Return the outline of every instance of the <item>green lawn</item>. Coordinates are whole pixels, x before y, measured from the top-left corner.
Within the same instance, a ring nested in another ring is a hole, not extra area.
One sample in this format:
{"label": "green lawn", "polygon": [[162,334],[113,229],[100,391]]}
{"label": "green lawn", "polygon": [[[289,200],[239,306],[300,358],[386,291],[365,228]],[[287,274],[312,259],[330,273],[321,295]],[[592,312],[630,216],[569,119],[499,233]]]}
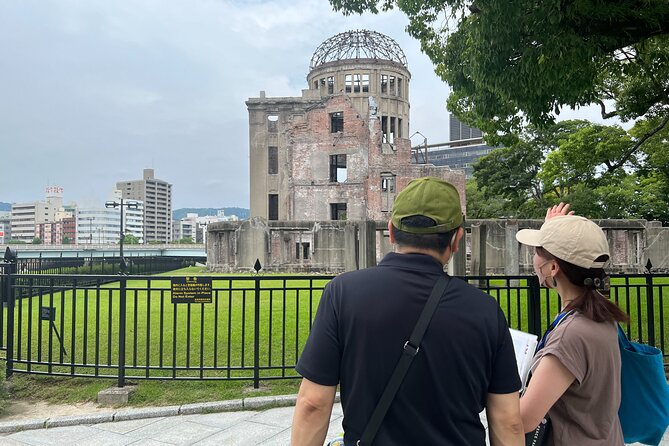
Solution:
{"label": "green lawn", "polygon": [[[253,276],[213,275],[213,302],[205,304],[171,304],[169,276],[203,274],[202,268],[192,267],[143,280],[127,281],[125,362],[128,381],[140,384],[131,401],[133,405],[174,404],[243,397],[248,392],[253,374],[256,296]],[[22,299],[16,309],[15,329],[20,335],[16,341],[15,368],[35,372],[92,375],[90,379],[15,374],[13,396],[46,399],[53,402],[68,402],[94,400],[97,391],[115,383],[116,379],[98,379],[107,375],[116,376],[119,359],[119,281],[100,286],[61,291],[50,294],[48,289],[33,292],[33,297]],[[264,275],[259,300],[258,351],[262,389],[252,394],[296,393],[298,380],[266,380],[273,377],[296,377],[293,367],[305,342],[327,278],[316,276],[309,280],[287,276],[275,279],[270,275]],[[632,315],[631,338],[648,342],[645,278],[626,280],[614,279],[612,283],[612,299]],[[526,283],[524,279],[514,289],[502,279],[489,279],[486,285],[505,313],[511,327],[528,331]],[[656,345],[666,348],[669,344],[669,332],[665,325],[669,319],[669,278],[654,279]],[[558,309],[558,299],[555,293],[542,288],[542,328],[546,327]],[[53,307],[56,313],[55,329],[46,321],[40,321],[40,307]],[[62,336],[64,352],[60,347],[55,330]],[[176,377],[197,381],[172,380]]]}

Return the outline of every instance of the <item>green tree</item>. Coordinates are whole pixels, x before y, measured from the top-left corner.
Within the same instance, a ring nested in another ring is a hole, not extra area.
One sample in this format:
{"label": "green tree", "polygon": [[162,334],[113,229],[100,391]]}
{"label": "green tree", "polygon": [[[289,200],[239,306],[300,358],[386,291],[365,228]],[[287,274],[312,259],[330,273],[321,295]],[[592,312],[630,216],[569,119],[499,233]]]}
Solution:
{"label": "green tree", "polygon": [[192,238],[193,237],[184,237],[182,238],[177,240],[173,243],[180,244],[193,244],[194,242]]}
{"label": "green tree", "polygon": [[70,244],[72,241],[70,237],[68,236],[64,236],[62,240],[62,244]]}
{"label": "green tree", "polygon": [[123,242],[124,240],[124,244],[139,244],[139,238],[132,234],[125,234],[124,237]]}
{"label": "green tree", "polygon": [[38,237],[34,237],[31,242],[31,244],[38,245],[38,244],[42,244],[42,240]]}
{"label": "green tree", "polygon": [[631,147],[633,154],[651,136],[665,127],[669,121],[669,4],[666,0],[574,0],[552,1],[518,0],[329,0],[335,9],[347,14],[398,8],[409,17],[408,33],[420,41],[422,50],[435,64],[437,74],[453,88],[448,101],[449,109],[464,121],[486,131],[488,142],[510,141],[528,122],[540,127],[553,122],[561,108],[599,104],[603,118],[618,117],[624,121],[644,117],[651,120],[657,118],[653,126],[637,138],[638,145]]}

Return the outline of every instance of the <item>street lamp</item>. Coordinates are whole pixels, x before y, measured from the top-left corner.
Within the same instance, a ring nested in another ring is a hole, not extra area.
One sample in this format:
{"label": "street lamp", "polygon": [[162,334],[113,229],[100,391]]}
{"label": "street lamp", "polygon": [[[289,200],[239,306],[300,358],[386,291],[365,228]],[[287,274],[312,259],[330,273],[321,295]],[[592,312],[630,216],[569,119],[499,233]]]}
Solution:
{"label": "street lamp", "polygon": [[119,242],[120,248],[120,268],[119,273],[124,275],[126,267],[126,262],[124,258],[123,248],[124,242],[124,207],[127,207],[129,209],[138,209],[138,204],[134,201],[129,202],[125,202],[121,196],[120,201],[108,201],[104,204],[106,208],[120,208],[120,238]]}
{"label": "street lamp", "polygon": [[83,220],[87,220],[89,225],[89,245],[92,245],[93,236],[92,231],[92,223],[94,219],[95,221],[95,217],[83,217]]}

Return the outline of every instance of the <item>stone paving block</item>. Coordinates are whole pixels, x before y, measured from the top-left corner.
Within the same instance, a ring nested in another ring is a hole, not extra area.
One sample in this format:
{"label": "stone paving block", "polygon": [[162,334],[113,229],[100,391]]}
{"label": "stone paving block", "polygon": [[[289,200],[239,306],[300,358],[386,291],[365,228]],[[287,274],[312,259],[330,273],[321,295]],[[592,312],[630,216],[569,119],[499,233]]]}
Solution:
{"label": "stone paving block", "polygon": [[46,419],[45,427],[49,428],[80,425],[89,425],[109,422],[113,421],[114,413],[95,413],[97,414],[64,416]]}
{"label": "stone paving block", "polygon": [[78,441],[95,435],[98,432],[93,428],[86,426],[69,426],[50,429],[38,429],[14,433],[8,438],[31,445],[70,445]]}
{"label": "stone paving block", "polygon": [[106,423],[97,424],[94,426],[96,429],[123,434],[133,431],[159,421],[164,418],[148,418],[146,419],[139,419]]}
{"label": "stone paving block", "polygon": [[269,426],[261,424],[246,421],[233,425],[235,426],[208,437],[194,444],[198,446],[240,445],[256,445],[276,435],[284,430],[283,428]]}
{"label": "stone paving block", "polygon": [[136,439],[121,434],[105,431],[99,431],[95,434],[73,443],[72,446],[89,446],[93,445],[98,446],[126,446],[136,441]]}
{"label": "stone paving block", "polygon": [[180,406],[167,406],[163,407],[153,407],[137,409],[126,409],[119,411],[114,414],[114,421],[120,421],[131,420],[140,418],[144,418],[165,417],[178,415]]}
{"label": "stone paving block", "polygon": [[221,429],[226,429],[237,423],[244,421],[257,414],[257,412],[251,411],[238,411],[236,412],[225,412],[205,414],[183,415],[178,418],[184,421],[194,422],[208,426],[215,427]]}
{"label": "stone paving block", "polygon": [[124,435],[138,439],[145,439],[154,438],[175,425],[175,417],[165,417],[167,418],[162,418],[154,423],[151,423],[139,428],[129,431]]}
{"label": "stone paving block", "polygon": [[263,411],[248,419],[248,421],[279,427],[286,428],[291,426],[294,411],[294,407],[285,407],[275,408]]}
{"label": "stone paving block", "polygon": [[0,444],[4,446],[26,446],[26,443],[17,441],[10,438],[7,438],[0,435]]}
{"label": "stone paving block", "polygon": [[189,422],[178,422],[173,427],[162,432],[158,435],[151,437],[152,439],[176,445],[182,445],[197,444],[199,440],[205,439],[222,431],[221,429],[197,423]]}
{"label": "stone paving block", "polygon": [[133,443],[130,444],[133,446],[175,446],[170,443],[166,443],[151,439],[143,439],[137,441]]}
{"label": "stone paving block", "polygon": [[9,421],[0,423],[0,433],[8,433],[17,432],[25,430],[44,428],[47,418],[38,418],[40,419],[21,420],[13,421]]}
{"label": "stone paving block", "polygon": [[136,388],[133,386],[126,386],[124,387],[112,387],[99,391],[97,396],[97,400],[98,404],[105,406],[115,406],[127,404],[130,396],[135,392]]}
{"label": "stone paving block", "polygon": [[289,428],[282,431],[268,439],[258,444],[260,445],[265,446],[283,446],[290,445],[291,435],[291,429]]}
{"label": "stone paving block", "polygon": [[289,406],[295,406],[297,397],[297,395],[280,395],[275,397],[276,399],[276,406],[280,407]]}
{"label": "stone paving block", "polygon": [[243,401],[241,400],[235,400],[211,402],[201,403],[187,404],[180,406],[180,414],[185,415],[199,413],[207,413],[228,411],[241,410],[243,407]]}

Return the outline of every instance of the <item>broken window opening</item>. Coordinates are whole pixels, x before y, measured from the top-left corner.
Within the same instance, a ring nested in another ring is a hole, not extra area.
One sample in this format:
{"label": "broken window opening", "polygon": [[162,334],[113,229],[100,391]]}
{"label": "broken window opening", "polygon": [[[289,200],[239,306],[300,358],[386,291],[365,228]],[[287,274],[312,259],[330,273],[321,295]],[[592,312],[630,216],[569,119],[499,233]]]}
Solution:
{"label": "broken window opening", "polygon": [[313,86],[314,90],[318,90],[319,89],[319,85],[317,79],[315,82],[314,80]]}
{"label": "broken window opening", "polygon": [[352,92],[353,82],[353,76],[349,74],[348,74],[346,75],[345,76],[345,91],[346,93],[350,93]]}
{"label": "broken window opening", "polygon": [[268,132],[275,133],[278,131],[278,122],[279,116],[277,115],[269,115],[267,116],[268,124]]}
{"label": "broken window opening", "polygon": [[382,73],[381,78],[380,92],[383,94],[387,93],[388,85],[388,75],[383,74]]}
{"label": "broken window opening", "polygon": [[330,182],[334,182],[341,183],[345,182],[347,178],[346,154],[340,154],[336,155],[330,155]]}
{"label": "broken window opening", "polygon": [[330,203],[331,215],[331,220],[347,220],[347,203]]}
{"label": "broken window opening", "polygon": [[394,193],[395,191],[395,183],[396,177],[394,174],[390,173],[382,173],[381,176],[381,187],[382,191],[387,192]]}
{"label": "broken window opening", "polygon": [[381,119],[382,140],[383,144],[388,142],[387,138],[388,132],[388,123],[387,125],[388,117],[386,116],[382,116]]}
{"label": "broken window opening", "polygon": [[344,121],[343,112],[335,112],[330,114],[331,128],[331,133],[343,132],[344,128]]}
{"label": "broken window opening", "polygon": [[394,201],[396,186],[396,176],[389,172],[382,172],[381,175],[381,210],[384,212],[391,212]]}
{"label": "broken window opening", "polygon": [[277,220],[279,219],[278,215],[279,213],[278,207],[279,203],[278,202],[278,194],[268,194],[268,220]]}
{"label": "broken window opening", "polygon": [[268,149],[268,174],[275,175],[273,174],[278,174],[278,147],[270,146]]}
{"label": "broken window opening", "polygon": [[296,259],[300,259],[307,260],[310,258],[310,243],[308,242],[297,242],[296,245]]}
{"label": "broken window opening", "polygon": [[395,76],[389,76],[389,94],[392,95],[397,95],[396,90]]}
{"label": "broken window opening", "polygon": [[388,136],[388,142],[392,144],[394,143],[395,135],[396,133],[395,128],[396,118],[392,117],[389,118],[390,124],[390,128]]}
{"label": "broken window opening", "polygon": [[362,92],[369,92],[369,88],[370,78],[369,74],[363,74],[362,77]]}
{"label": "broken window opening", "polygon": [[327,82],[328,94],[333,94],[334,92],[334,77],[332,76],[328,77],[327,78]]}
{"label": "broken window opening", "polygon": [[403,93],[402,94],[403,87],[402,89],[403,81],[401,77],[398,77],[397,80],[397,96],[398,96],[402,97]]}
{"label": "broken window opening", "polygon": [[398,138],[402,138],[403,136],[402,127],[403,121],[402,123],[402,118],[398,118],[397,131],[397,136]]}

